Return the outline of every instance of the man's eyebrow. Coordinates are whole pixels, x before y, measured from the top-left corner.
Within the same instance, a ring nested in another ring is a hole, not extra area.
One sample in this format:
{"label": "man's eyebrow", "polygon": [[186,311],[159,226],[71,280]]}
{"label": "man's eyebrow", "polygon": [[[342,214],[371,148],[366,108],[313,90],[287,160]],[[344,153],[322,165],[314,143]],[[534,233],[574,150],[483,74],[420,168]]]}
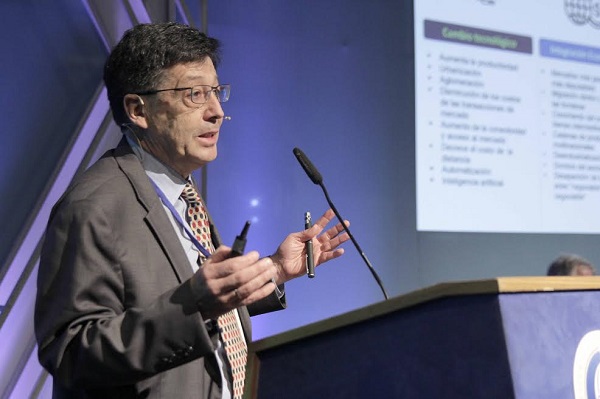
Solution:
{"label": "man's eyebrow", "polygon": [[[205,75],[192,75],[190,76],[185,77],[185,81],[204,80],[208,80],[213,78]],[[219,78],[216,74],[214,77],[214,81],[217,82],[219,82]]]}

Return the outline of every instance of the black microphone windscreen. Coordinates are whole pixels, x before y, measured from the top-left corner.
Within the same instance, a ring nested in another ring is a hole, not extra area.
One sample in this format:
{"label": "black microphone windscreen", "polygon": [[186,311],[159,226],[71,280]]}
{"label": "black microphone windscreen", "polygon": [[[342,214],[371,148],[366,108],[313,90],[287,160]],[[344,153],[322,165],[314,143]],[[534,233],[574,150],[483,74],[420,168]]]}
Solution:
{"label": "black microphone windscreen", "polygon": [[320,173],[303,152],[303,151],[296,147],[292,150],[297,159],[300,164],[306,173],[313,183],[319,185],[322,183],[323,179]]}

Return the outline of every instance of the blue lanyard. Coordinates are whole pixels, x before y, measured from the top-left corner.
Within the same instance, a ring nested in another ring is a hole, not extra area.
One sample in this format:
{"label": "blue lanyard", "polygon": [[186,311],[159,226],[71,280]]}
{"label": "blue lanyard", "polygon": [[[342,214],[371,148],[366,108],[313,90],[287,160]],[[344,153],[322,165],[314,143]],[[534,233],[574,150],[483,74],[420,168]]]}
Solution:
{"label": "blue lanyard", "polygon": [[151,178],[150,180],[154,187],[156,192],[165,206],[169,209],[176,220],[182,226],[192,242],[201,253],[207,258],[211,256],[210,252],[201,244],[190,229],[189,225],[182,219],[180,215],[161,190]]}

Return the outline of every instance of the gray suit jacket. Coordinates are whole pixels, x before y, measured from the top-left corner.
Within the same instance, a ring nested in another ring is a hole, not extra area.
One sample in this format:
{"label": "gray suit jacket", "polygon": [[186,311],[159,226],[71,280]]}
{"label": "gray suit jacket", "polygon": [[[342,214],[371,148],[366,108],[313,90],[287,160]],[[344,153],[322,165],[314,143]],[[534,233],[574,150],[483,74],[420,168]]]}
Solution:
{"label": "gray suit jacket", "polygon": [[[205,323],[205,319],[198,311],[189,281],[192,271],[178,238],[150,181],[137,158],[123,141],[117,148],[108,152],[95,164],[75,181],[55,206],[51,215],[40,260],[35,316],[35,326],[40,362],[54,376],[54,398],[220,398],[222,383],[214,353],[218,338],[218,332]],[[255,314],[284,308],[285,304],[274,295],[254,305],[250,310]],[[252,339],[248,308],[238,308],[247,342]],[[215,247],[219,246],[218,233],[214,229]]]}

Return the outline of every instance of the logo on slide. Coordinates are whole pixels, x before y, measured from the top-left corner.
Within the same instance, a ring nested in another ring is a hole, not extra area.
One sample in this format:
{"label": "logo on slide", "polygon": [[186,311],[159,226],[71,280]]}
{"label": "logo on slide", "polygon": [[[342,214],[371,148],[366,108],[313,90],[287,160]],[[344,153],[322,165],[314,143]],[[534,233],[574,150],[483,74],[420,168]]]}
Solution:
{"label": "logo on slide", "polygon": [[579,343],[575,354],[573,370],[574,399],[595,399],[600,397],[600,330],[594,330],[585,334]]}
{"label": "logo on slide", "polygon": [[568,17],[574,24],[579,25],[589,24],[596,28],[600,28],[600,0],[564,0],[564,6],[565,12]]}

